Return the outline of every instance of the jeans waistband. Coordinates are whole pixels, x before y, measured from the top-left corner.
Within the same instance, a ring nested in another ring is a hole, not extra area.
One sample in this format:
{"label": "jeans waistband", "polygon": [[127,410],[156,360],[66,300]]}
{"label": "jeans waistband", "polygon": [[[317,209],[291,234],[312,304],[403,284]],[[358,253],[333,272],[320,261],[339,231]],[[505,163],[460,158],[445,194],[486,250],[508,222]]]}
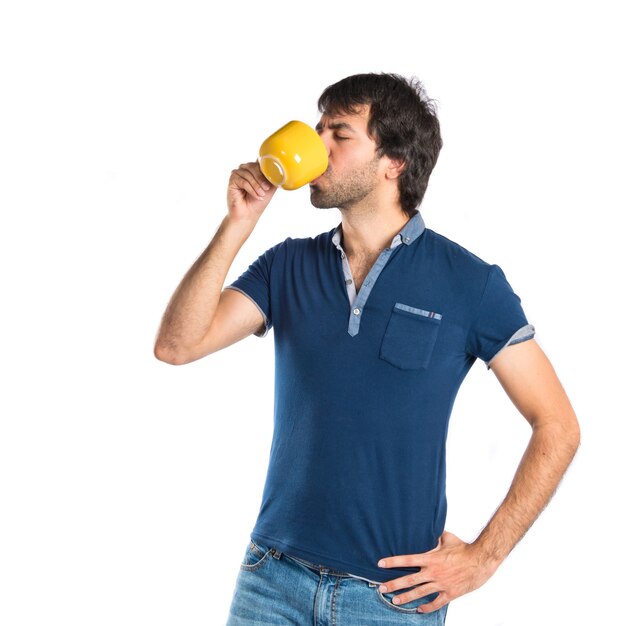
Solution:
{"label": "jeans waistband", "polygon": [[282,555],[287,557],[313,570],[317,573],[323,573],[321,572],[340,577],[350,577],[366,581],[374,585],[379,585],[383,583],[378,581],[373,581],[364,577],[326,567],[308,562],[298,557],[282,552]]}

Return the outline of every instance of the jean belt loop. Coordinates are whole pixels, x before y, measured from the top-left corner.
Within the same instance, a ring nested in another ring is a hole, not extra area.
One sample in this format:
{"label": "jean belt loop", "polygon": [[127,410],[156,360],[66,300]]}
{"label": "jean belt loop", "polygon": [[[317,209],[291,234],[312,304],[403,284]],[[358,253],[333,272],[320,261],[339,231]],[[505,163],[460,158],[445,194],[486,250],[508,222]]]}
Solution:
{"label": "jean belt loop", "polygon": [[276,559],[280,559],[282,555],[282,552],[275,548],[272,551],[272,556]]}

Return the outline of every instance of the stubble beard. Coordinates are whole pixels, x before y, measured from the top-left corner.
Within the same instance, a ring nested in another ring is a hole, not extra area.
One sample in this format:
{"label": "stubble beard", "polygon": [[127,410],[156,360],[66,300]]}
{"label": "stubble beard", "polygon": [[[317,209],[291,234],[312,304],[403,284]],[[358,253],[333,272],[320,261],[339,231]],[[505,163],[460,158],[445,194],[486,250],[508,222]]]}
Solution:
{"label": "stubble beard", "polygon": [[341,180],[333,180],[332,172],[328,170],[323,177],[324,189],[318,185],[310,187],[310,201],[313,206],[320,209],[333,208],[348,208],[363,200],[376,187],[376,172],[380,158],[376,156],[370,161],[359,168],[346,173]]}

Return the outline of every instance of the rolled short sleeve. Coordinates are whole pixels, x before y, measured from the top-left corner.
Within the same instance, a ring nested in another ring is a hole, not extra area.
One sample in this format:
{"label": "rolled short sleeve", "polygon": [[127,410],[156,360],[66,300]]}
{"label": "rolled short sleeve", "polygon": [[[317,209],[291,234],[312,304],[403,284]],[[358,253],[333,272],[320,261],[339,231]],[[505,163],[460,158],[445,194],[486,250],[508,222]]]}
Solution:
{"label": "rolled short sleeve", "polygon": [[267,250],[252,263],[236,280],[225,288],[234,289],[244,294],[257,306],[264,319],[265,327],[263,331],[255,332],[254,335],[261,338],[266,336],[272,326],[270,287],[271,273],[272,263],[277,249],[280,243]]}
{"label": "rolled short sleeve", "polygon": [[515,293],[507,280],[503,271],[499,266],[494,264],[490,269],[475,319],[469,331],[466,346],[467,353],[483,360],[489,370],[491,362],[500,351],[509,345],[531,339],[535,334],[535,327],[529,323],[522,307],[520,297]]}

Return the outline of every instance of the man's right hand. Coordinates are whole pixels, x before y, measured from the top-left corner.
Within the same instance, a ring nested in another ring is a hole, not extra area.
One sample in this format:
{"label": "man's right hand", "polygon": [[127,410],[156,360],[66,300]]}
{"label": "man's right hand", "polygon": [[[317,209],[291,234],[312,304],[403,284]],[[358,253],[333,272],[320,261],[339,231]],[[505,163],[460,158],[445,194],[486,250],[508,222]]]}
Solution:
{"label": "man's right hand", "polygon": [[278,187],[270,183],[262,173],[258,162],[249,162],[240,165],[237,169],[232,170],[228,185],[227,198],[228,211],[231,217],[235,219],[252,220],[257,221],[272,198]]}

